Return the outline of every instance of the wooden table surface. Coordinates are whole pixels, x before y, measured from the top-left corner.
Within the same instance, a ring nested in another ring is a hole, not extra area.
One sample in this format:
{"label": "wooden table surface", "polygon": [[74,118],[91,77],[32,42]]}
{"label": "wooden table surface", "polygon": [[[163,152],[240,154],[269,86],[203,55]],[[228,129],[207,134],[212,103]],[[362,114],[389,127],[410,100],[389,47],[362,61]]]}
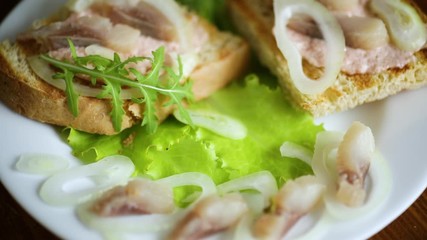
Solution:
{"label": "wooden table surface", "polygon": [[[0,239],[59,239],[43,227],[24,211],[16,202],[5,189],[3,185],[0,185],[0,215],[1,219],[0,230]],[[427,191],[424,192],[413,205],[394,221],[389,225],[371,238],[375,240],[408,239],[427,239]],[[3,19],[18,1],[5,1],[1,3],[0,16],[0,20]],[[427,13],[427,0],[416,0],[417,1]]]}

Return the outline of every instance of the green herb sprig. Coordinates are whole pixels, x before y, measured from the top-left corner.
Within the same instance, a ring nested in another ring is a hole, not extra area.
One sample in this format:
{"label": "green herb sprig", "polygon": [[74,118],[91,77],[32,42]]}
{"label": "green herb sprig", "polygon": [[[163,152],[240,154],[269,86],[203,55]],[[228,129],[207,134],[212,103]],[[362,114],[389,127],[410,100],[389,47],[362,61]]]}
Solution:
{"label": "green herb sprig", "polygon": [[[111,116],[114,129],[118,132],[121,130],[122,121],[125,113],[123,106],[124,101],[121,97],[122,87],[134,88],[140,91],[142,97],[132,98],[133,102],[140,104],[144,103],[144,117],[141,125],[146,127],[148,133],[153,133],[157,130],[158,124],[158,119],[156,113],[156,103],[160,94],[167,96],[169,100],[164,106],[176,105],[182,115],[191,122],[190,117],[183,105],[183,100],[193,101],[192,85],[190,81],[180,84],[180,81],[183,77],[183,66],[180,58],[178,58],[178,73],[176,73],[169,67],[164,65],[165,48],[161,47],[152,52],[153,57],[131,57],[122,62],[116,52],[113,60],[97,55],[92,55],[81,57],[77,56],[76,48],[72,42],[68,40],[73,61],[59,60],[51,57],[45,54],[39,57],[61,71],[52,76],[55,79],[64,79],[66,84],[67,103],[70,110],[74,116],[78,116],[78,100],[79,96],[74,87],[74,80],[77,74],[86,76],[90,78],[93,85],[102,82],[102,91],[96,98],[110,98],[112,107]],[[125,68],[130,63],[137,63],[143,61],[150,61],[152,66],[150,71],[145,75],[134,68]]]}

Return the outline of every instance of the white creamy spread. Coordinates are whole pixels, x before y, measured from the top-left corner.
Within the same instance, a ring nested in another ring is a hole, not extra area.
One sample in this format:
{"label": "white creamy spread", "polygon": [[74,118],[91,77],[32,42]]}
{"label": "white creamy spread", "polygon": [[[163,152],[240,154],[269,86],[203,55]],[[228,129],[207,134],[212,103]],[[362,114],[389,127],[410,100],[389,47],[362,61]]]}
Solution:
{"label": "white creamy spread", "polygon": [[[416,59],[412,52],[401,50],[390,43],[370,50],[352,48],[347,46],[346,45],[344,62],[340,70],[348,74],[363,74],[368,73],[372,74],[381,72],[388,69],[395,68],[401,68],[410,63],[416,60]],[[326,54],[327,54],[325,41],[322,39],[309,36],[288,28],[288,33],[293,40],[303,58],[311,64],[317,67],[323,67],[324,65]],[[365,17],[373,15],[367,10],[366,4],[367,4],[369,0],[359,0],[359,6],[350,11],[342,12],[333,12],[334,15],[359,16]]]}
{"label": "white creamy spread", "polygon": [[[378,73],[391,68],[402,68],[407,64],[415,60],[412,52],[404,51],[397,48],[390,44],[370,50],[358,49],[346,47],[345,52],[345,57],[341,69],[344,72],[350,74]],[[324,40],[310,37],[311,36],[304,35],[290,29],[288,29],[288,32],[305,60],[306,60],[311,64],[317,67],[322,67],[324,66],[326,51],[326,45]]]}

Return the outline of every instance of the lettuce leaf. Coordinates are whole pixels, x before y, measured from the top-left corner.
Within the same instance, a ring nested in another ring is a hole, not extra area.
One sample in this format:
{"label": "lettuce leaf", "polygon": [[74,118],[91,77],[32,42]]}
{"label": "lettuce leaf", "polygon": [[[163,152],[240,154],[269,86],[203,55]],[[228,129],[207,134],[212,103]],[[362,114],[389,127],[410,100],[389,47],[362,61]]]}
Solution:
{"label": "lettuce leaf", "polygon": [[234,31],[234,28],[231,22],[227,16],[226,4],[226,0],[177,0],[178,3],[185,6],[210,22],[216,25],[219,29],[223,30]]}
{"label": "lettuce leaf", "polygon": [[177,121],[173,118],[169,118],[160,126],[155,134],[148,134],[144,128],[137,126],[114,136],[102,136],[85,133],[73,129],[69,129],[68,142],[73,150],[73,154],[82,159],[85,163],[98,160],[106,156],[114,154],[123,154],[130,157],[136,165],[136,174],[148,176],[153,179],[157,179],[184,172],[195,171],[209,174],[217,185],[228,180],[262,170],[269,170],[276,178],[280,186],[287,180],[312,173],[310,166],[300,160],[281,157],[279,149],[281,144],[285,141],[291,141],[312,149],[318,132],[323,131],[323,127],[314,124],[311,116],[294,108],[284,98],[280,88],[262,84],[256,75],[249,75],[243,84],[236,83],[216,93],[206,100],[193,104],[190,108],[209,110],[230,116],[242,122],[248,128],[248,134],[246,138],[239,140],[234,140],[223,137],[203,128],[193,128]]}
{"label": "lettuce leaf", "polygon": [[120,153],[123,147],[122,144],[123,136],[125,136],[125,132],[118,135],[112,136],[97,135],[79,131],[72,128],[66,128],[62,133],[65,137],[68,143],[72,149],[72,154],[87,164],[111,155],[118,154]]}
{"label": "lettuce leaf", "polygon": [[220,169],[214,149],[211,145],[197,139],[196,131],[189,126],[184,125],[171,118],[159,126],[157,133],[148,136],[143,128],[137,128],[135,132],[135,137],[132,144],[124,148],[124,154],[128,156],[134,161],[137,170],[139,174],[147,175],[154,179],[158,179],[179,173],[196,171],[204,173],[210,176],[218,183],[225,181],[229,178],[226,173]]}
{"label": "lettuce leaf", "polygon": [[219,10],[220,12],[224,5],[224,0],[202,0],[204,1],[196,0],[177,0],[177,2],[188,7],[190,9],[195,12],[200,16],[204,17],[207,20],[213,23],[214,23]]}
{"label": "lettuce leaf", "polygon": [[284,99],[283,94],[278,87],[272,89],[265,85],[260,84],[257,75],[249,75],[246,79],[244,87],[233,85],[224,90],[220,91],[205,101],[193,106],[193,108],[208,109],[225,114],[241,121],[248,128],[248,136],[241,140],[233,140],[222,137],[203,129],[199,129],[201,140],[211,142],[215,147],[215,151],[221,160],[223,169],[228,173],[231,179],[246,175],[250,173],[262,170],[268,170],[275,176],[280,185],[288,179],[312,173],[310,167],[302,161],[281,157],[279,149],[281,144],[285,141],[291,141],[312,149],[318,132],[323,130],[323,127],[314,125],[312,117],[294,108]]}

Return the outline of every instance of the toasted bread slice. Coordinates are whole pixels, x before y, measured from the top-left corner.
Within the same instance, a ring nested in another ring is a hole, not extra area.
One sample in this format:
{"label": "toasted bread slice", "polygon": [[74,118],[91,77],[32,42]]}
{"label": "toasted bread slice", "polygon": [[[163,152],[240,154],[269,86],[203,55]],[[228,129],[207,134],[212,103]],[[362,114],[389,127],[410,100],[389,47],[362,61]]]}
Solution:
{"label": "toasted bread slice", "polygon": [[[351,75],[341,72],[338,76],[333,86],[329,87],[326,91],[320,94],[312,95],[303,94],[297,90],[291,80],[286,60],[277,46],[275,38],[272,33],[274,22],[274,16],[271,1],[259,0],[230,0],[228,3],[231,16],[235,25],[238,29],[247,39],[259,58],[262,64],[268,67],[272,73],[277,76],[286,96],[297,106],[302,109],[309,112],[316,117],[353,108],[364,103],[382,99],[406,89],[415,89],[427,84],[427,49],[421,50],[415,53],[416,60],[402,68],[394,68],[375,74],[357,74]],[[305,71],[314,76],[318,76],[322,73],[322,69],[316,67],[305,61],[303,62]],[[421,17],[426,22],[425,14]]]}
{"label": "toasted bread slice", "polygon": [[[29,50],[34,47],[25,43],[13,43],[6,40],[0,43],[0,100],[13,110],[25,116],[39,121],[61,126],[69,126],[86,132],[109,135],[117,133],[114,129],[110,116],[111,106],[109,100],[79,96],[79,115],[75,118],[68,108],[66,95],[63,91],[50,85],[34,74],[27,62]],[[203,20],[199,23],[205,28],[209,35],[208,42],[204,46],[200,54],[201,61],[189,77],[193,80],[193,90],[196,99],[205,98],[239,76],[243,71],[249,58],[249,48],[246,42],[240,38],[231,34],[221,32]],[[141,122],[144,107],[129,100],[123,105],[126,112],[122,122],[122,130]],[[160,121],[164,119],[173,111],[173,107],[163,107],[164,99],[158,100],[157,116]],[[48,24],[50,20],[41,20],[42,24]]]}

